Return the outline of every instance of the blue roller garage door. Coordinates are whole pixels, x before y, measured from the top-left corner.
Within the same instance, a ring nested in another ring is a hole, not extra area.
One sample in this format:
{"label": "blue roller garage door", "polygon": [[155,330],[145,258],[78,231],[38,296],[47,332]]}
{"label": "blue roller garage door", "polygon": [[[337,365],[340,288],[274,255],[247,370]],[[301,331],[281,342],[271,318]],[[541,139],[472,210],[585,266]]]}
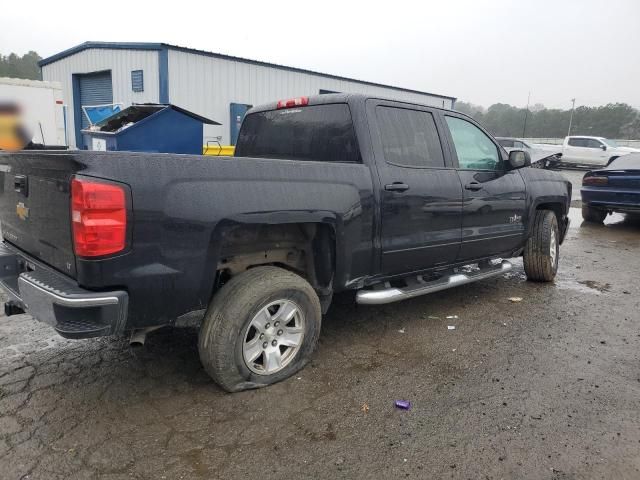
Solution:
{"label": "blue roller garage door", "polygon": [[[113,104],[113,95],[111,71],[105,71],[88,74],[79,75],[79,95],[80,99],[79,106],[85,106]],[[82,130],[89,126],[88,120],[80,108],[81,121],[80,126]],[[76,143],[78,147],[82,148],[83,143],[81,139],[82,138],[80,132],[76,132]]]}

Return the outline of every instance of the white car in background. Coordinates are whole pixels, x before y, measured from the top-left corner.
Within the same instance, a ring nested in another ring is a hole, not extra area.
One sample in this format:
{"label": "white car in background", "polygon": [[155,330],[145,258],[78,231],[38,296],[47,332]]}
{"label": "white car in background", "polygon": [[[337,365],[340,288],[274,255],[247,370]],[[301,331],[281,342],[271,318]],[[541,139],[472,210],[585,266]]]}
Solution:
{"label": "white car in background", "polygon": [[538,148],[549,151],[561,148],[562,156],[561,160],[563,164],[594,166],[606,166],[618,157],[632,153],[639,153],[640,149],[619,146],[612,140],[603,137],[587,136],[569,136],[564,139],[563,145],[532,144]]}

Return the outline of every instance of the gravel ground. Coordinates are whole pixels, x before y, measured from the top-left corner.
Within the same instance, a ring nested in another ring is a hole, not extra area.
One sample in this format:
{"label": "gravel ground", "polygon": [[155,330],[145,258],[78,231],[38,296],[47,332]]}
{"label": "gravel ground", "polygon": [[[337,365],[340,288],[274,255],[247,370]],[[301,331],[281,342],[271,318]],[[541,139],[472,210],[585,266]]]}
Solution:
{"label": "gravel ground", "polygon": [[[264,478],[328,479],[343,478],[530,478],[535,479],[640,478],[640,354],[638,260],[640,253],[640,227],[616,215],[604,226],[582,225],[579,210],[572,209],[573,225],[561,252],[561,266],[555,284],[536,284],[525,281],[521,261],[514,261],[515,269],[504,276],[401,303],[375,307],[357,307],[341,296],[324,320],[319,347],[311,364],[295,377],[270,388],[231,395],[223,393],[208,379],[198,360],[195,331],[165,329],[150,335],[144,351],[134,356],[123,339],[72,341],[57,337],[51,329],[24,315],[0,318],[0,475],[1,479]],[[393,408],[394,399],[411,400],[409,412]],[[578,184],[582,173],[570,172]]]}

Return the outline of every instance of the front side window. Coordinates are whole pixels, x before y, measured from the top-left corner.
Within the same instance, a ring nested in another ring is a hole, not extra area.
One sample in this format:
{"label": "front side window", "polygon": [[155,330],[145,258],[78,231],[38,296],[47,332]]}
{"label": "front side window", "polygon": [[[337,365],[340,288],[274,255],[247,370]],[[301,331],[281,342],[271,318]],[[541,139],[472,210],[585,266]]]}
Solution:
{"label": "front side window", "polygon": [[600,141],[593,139],[588,139],[587,142],[587,147],[590,148],[597,149],[602,147],[603,145]]}
{"label": "front side window", "polygon": [[392,107],[381,106],[376,108],[376,117],[378,121],[385,160],[389,163],[402,166],[415,167],[444,167],[444,156],[440,140],[432,114],[428,112]]}
{"label": "front side window", "polygon": [[514,140],[506,139],[498,139],[499,144],[504,147],[507,148],[513,148],[516,142],[512,141]]}
{"label": "front side window", "polygon": [[329,162],[344,162],[353,163],[360,162],[360,156],[350,111],[347,104],[325,104],[258,112],[246,116],[242,124],[235,152],[236,157],[250,157]]}
{"label": "front side window", "polygon": [[465,120],[455,117],[445,116],[451,134],[458,159],[460,169],[481,170],[498,170],[502,168],[501,161],[497,147],[489,137],[480,129],[471,123]]}

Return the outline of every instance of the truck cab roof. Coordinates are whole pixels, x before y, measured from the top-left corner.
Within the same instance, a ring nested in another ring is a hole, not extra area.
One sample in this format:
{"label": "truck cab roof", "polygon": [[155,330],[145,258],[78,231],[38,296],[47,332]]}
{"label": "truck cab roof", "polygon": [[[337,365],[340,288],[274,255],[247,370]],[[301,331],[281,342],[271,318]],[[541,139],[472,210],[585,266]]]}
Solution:
{"label": "truck cab roof", "polygon": [[[384,96],[370,95],[359,93],[335,93],[333,94],[321,94],[287,98],[276,101],[258,105],[250,109],[247,114],[278,109],[279,101],[285,101],[299,99],[307,99],[308,103],[299,106],[308,106],[338,103],[363,103],[370,99],[382,100],[414,106],[419,106],[437,109],[443,111],[449,111],[453,112],[454,110],[436,106],[406,101]],[[459,115],[466,115],[460,112],[454,111]]]}

